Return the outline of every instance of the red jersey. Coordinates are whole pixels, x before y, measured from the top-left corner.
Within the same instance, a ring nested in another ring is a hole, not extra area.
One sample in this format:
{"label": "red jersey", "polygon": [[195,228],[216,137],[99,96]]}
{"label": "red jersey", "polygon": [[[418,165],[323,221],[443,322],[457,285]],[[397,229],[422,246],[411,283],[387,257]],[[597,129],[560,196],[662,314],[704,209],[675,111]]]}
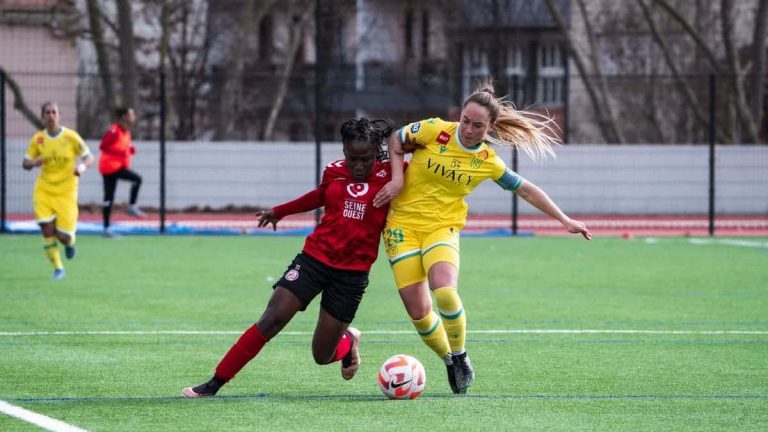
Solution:
{"label": "red jersey", "polygon": [[126,130],[121,127],[119,123],[114,123],[108,130],[103,137],[100,143],[100,149],[99,170],[102,175],[114,174],[121,169],[130,169],[131,157],[135,152],[135,148],[131,145],[131,135],[130,130]]}
{"label": "red jersey", "polygon": [[316,189],[293,201],[277,206],[273,210],[276,215],[281,218],[288,215],[316,209],[324,205],[325,212],[318,226],[306,239],[303,252],[336,269],[362,271],[369,271],[378,254],[380,234],[384,227],[389,206],[379,208],[373,207],[373,198],[377,193],[391,178],[390,162],[376,162],[369,177],[362,183],[356,182],[348,170],[344,159],[330,164],[325,168],[320,186]]}

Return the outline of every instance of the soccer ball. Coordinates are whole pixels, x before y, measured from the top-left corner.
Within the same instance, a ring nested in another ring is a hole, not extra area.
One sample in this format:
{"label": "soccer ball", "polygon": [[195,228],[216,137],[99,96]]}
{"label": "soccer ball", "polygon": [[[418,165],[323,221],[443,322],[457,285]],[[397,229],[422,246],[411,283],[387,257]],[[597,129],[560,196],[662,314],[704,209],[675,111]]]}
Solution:
{"label": "soccer ball", "polygon": [[405,354],[399,354],[391,357],[386,360],[381,367],[378,374],[378,380],[380,391],[390,399],[413,399],[419,396],[423,392],[426,382],[426,376],[424,368],[420,361],[413,357]]}

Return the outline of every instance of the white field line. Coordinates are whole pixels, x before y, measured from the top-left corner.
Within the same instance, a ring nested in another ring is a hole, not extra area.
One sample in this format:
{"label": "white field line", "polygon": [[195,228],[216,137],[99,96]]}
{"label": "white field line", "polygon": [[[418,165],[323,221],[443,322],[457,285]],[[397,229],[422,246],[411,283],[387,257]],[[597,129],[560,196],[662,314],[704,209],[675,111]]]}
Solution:
{"label": "white field line", "polygon": [[[763,335],[768,335],[768,330],[651,330],[629,329],[499,329],[495,330],[468,330],[467,334],[611,334],[634,335]],[[243,331],[215,330],[153,330],[149,331],[44,331],[0,332],[0,337],[49,336],[141,336],[164,335],[240,335]],[[413,330],[367,330],[366,334],[396,335],[401,334],[413,334]],[[312,335],[314,332],[294,331],[286,331],[279,334],[290,336],[301,336]]]}
{"label": "white field line", "polygon": [[56,432],[88,432],[85,430],[66,423],[25,409],[8,403],[4,401],[0,400],[0,413],[5,414],[35,425],[46,430]]}
{"label": "white field line", "polygon": [[692,244],[700,245],[711,244],[717,244],[733,246],[741,247],[764,248],[768,248],[768,243],[761,242],[748,240],[728,239],[701,239],[696,238],[688,240]]}

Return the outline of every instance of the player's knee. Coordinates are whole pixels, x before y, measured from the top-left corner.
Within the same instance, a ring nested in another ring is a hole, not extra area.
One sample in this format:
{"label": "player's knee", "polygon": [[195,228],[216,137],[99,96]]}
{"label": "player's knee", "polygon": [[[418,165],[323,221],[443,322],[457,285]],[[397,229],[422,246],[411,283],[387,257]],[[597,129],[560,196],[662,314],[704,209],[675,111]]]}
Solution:
{"label": "player's knee", "polygon": [[264,314],[258,322],[257,325],[263,335],[269,338],[273,337],[282,330],[283,327],[287,324],[287,320],[282,319],[278,316],[273,314]]}
{"label": "player's knee", "polygon": [[419,303],[408,304],[410,303],[405,304],[406,310],[411,320],[420,320],[427,316],[432,310],[431,302],[417,302]]}

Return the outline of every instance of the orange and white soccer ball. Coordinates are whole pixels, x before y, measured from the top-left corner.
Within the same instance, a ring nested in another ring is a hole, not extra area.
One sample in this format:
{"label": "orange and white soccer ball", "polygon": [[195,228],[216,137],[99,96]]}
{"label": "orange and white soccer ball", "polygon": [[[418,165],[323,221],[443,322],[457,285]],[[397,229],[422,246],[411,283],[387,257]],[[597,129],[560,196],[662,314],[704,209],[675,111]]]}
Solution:
{"label": "orange and white soccer ball", "polygon": [[426,382],[426,375],[425,370],[420,361],[409,355],[403,354],[399,354],[391,357],[386,360],[381,367],[378,374],[378,381],[380,389],[389,399],[413,399],[419,396],[423,392]]}

